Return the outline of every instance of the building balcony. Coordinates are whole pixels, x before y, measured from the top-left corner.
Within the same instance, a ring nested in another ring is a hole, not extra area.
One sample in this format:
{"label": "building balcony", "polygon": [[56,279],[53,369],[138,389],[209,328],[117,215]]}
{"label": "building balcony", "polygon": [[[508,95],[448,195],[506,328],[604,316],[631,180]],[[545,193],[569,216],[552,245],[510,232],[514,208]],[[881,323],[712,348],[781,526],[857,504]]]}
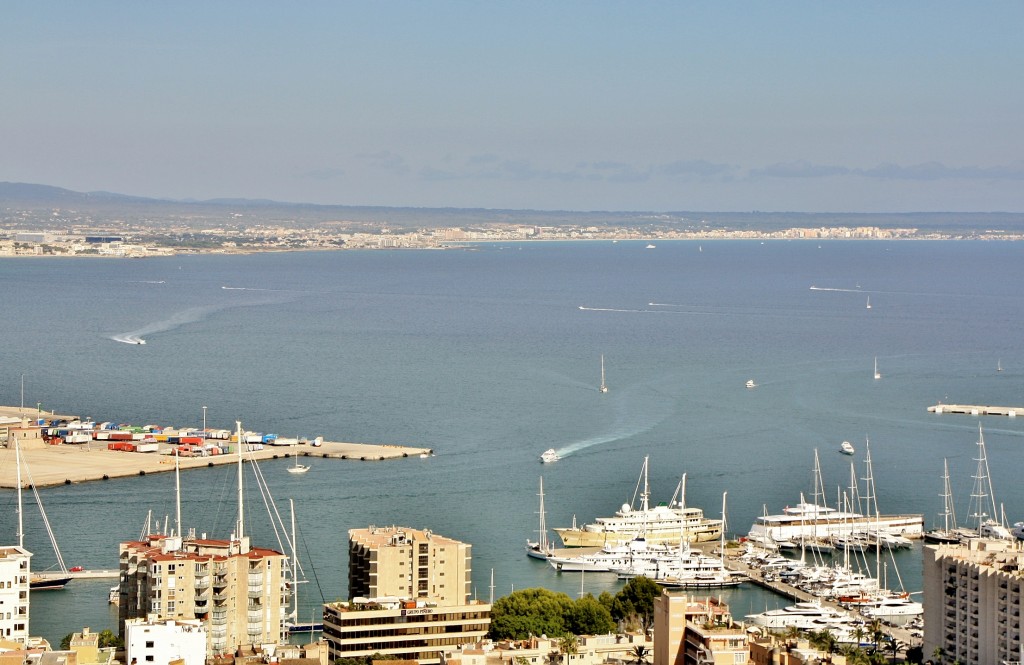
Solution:
{"label": "building balcony", "polygon": [[210,585],[210,576],[206,576],[201,578],[197,578],[194,583],[194,588],[198,589],[207,589]]}
{"label": "building balcony", "polygon": [[247,618],[250,624],[262,622],[263,616],[262,610],[249,610],[247,614]]}

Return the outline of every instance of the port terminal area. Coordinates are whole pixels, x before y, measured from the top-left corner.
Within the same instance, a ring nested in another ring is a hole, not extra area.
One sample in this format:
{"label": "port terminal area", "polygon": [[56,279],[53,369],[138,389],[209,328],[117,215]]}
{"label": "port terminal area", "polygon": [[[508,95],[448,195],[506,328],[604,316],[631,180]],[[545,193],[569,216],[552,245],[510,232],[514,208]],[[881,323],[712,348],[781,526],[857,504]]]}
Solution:
{"label": "port terminal area", "polygon": [[[45,441],[36,421],[75,421],[75,416],[63,416],[46,412],[38,419],[36,409],[20,409],[16,407],[0,407],[0,488],[12,489],[17,487],[17,468],[12,438],[18,436],[23,464],[22,483],[25,488],[34,483],[37,487],[45,487],[170,472],[175,469],[175,456],[182,470],[204,468],[225,464],[238,464],[238,441],[218,440],[204,446],[184,446],[172,441],[140,443],[126,442],[122,445],[114,440],[97,440],[87,436],[79,443],[61,443],[57,446]],[[297,455],[307,466],[314,459],[333,460],[376,461],[428,457],[433,454],[432,449],[399,445],[327,441],[319,437],[313,440],[277,439],[275,443],[241,444],[244,462],[292,458]],[[30,419],[31,424],[24,428],[25,421]]]}

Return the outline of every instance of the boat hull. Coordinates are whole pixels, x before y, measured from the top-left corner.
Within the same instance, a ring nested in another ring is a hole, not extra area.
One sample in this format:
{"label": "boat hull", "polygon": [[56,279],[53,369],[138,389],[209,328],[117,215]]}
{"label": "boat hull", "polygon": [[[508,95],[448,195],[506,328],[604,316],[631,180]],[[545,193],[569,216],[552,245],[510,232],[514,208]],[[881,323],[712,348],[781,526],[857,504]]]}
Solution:
{"label": "boat hull", "polygon": [[[585,529],[559,528],[554,530],[567,548],[584,547],[598,547],[622,545],[628,544],[639,535],[639,531],[631,532],[592,531]],[[685,539],[691,543],[698,543],[718,540],[721,536],[721,522],[709,521],[709,524],[684,532]],[[680,541],[680,533],[678,529],[664,532],[653,532],[649,530],[643,535],[649,543],[655,544],[678,545]]]}
{"label": "boat hull", "polygon": [[57,590],[64,589],[66,585],[73,579],[69,576],[56,577],[34,578],[30,581],[30,591]]}

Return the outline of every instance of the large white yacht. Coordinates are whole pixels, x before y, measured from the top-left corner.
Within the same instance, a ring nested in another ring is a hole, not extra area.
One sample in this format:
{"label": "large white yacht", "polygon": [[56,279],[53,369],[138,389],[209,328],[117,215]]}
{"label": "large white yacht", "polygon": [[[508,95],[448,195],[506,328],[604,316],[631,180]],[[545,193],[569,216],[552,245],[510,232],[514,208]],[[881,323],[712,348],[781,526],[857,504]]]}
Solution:
{"label": "large white yacht", "polygon": [[814,629],[824,624],[842,624],[851,621],[851,615],[816,602],[800,602],[780,609],[770,610],[759,614],[747,615],[746,619],[755,625],[776,629],[794,627],[804,630]]}
{"label": "large white yacht", "polygon": [[668,505],[649,506],[648,459],[645,455],[640,483],[640,507],[635,509],[629,504],[625,504],[611,517],[596,518],[595,522],[581,527],[566,527],[554,529],[565,547],[598,547],[625,544],[642,535],[649,544],[678,544],[681,539],[691,542],[704,542],[718,539],[722,532],[722,520],[705,518],[702,509],[685,506],[685,473]]}

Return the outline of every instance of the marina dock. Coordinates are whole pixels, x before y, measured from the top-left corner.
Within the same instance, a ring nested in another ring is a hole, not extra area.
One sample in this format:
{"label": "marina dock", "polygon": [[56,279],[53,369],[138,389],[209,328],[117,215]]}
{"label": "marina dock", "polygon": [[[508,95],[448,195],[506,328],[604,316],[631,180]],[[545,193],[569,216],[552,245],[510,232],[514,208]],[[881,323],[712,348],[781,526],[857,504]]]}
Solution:
{"label": "marina dock", "polygon": [[1011,418],[1015,417],[1019,414],[1024,416],[1024,407],[977,405],[943,404],[937,404],[927,408],[928,412],[939,414],[949,413],[952,414],[963,414],[975,416],[986,415],[1006,416]]}

